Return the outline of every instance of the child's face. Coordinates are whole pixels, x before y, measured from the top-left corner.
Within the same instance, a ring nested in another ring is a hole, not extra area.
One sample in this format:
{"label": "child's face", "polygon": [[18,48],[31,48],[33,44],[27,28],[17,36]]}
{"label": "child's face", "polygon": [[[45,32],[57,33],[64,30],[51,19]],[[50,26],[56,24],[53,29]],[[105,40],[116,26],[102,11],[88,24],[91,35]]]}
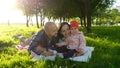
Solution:
{"label": "child's face", "polygon": [[75,34],[78,33],[79,30],[77,29],[79,28],[73,27],[70,28],[71,34]]}

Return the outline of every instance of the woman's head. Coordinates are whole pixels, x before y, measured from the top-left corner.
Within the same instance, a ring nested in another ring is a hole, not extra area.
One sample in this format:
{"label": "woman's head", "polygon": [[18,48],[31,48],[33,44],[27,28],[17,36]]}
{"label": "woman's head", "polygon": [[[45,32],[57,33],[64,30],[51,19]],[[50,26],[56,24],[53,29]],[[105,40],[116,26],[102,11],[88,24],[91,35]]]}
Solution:
{"label": "woman's head", "polygon": [[60,25],[58,32],[58,36],[61,37],[67,37],[69,35],[70,31],[69,32],[70,26],[67,22],[62,22]]}

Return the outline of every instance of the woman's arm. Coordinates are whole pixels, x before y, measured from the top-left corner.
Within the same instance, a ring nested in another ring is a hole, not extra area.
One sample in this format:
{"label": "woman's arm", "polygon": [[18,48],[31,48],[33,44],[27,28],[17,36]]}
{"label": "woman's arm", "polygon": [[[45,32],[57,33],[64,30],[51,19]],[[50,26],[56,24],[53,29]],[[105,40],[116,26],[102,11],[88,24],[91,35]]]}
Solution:
{"label": "woman's arm", "polygon": [[66,42],[62,42],[60,43],[56,43],[56,47],[57,46],[59,47],[64,46],[68,44]]}

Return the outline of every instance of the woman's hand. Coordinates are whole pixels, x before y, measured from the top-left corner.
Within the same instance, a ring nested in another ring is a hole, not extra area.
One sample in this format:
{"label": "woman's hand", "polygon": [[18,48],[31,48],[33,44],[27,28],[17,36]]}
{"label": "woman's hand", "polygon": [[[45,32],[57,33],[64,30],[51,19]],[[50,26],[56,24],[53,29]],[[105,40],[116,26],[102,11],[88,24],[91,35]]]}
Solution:
{"label": "woman's hand", "polygon": [[57,46],[59,47],[64,46],[68,44],[66,42],[62,42],[60,43],[56,43],[56,47]]}

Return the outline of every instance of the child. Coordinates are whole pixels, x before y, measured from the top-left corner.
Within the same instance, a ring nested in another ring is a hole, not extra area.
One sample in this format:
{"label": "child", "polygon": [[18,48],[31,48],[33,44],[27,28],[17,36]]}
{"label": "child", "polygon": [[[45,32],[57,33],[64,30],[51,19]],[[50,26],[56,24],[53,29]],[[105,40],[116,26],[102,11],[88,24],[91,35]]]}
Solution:
{"label": "child", "polygon": [[[79,27],[78,22],[74,21],[71,21],[70,24],[70,36],[66,38],[66,42],[59,43],[55,44],[60,46],[64,45],[67,45],[67,48],[71,50],[72,53],[74,53],[73,57],[74,56],[78,56],[84,54],[85,46],[86,48],[86,42],[83,34],[80,30],[79,32]],[[70,52],[69,51],[69,53],[70,53]]]}

